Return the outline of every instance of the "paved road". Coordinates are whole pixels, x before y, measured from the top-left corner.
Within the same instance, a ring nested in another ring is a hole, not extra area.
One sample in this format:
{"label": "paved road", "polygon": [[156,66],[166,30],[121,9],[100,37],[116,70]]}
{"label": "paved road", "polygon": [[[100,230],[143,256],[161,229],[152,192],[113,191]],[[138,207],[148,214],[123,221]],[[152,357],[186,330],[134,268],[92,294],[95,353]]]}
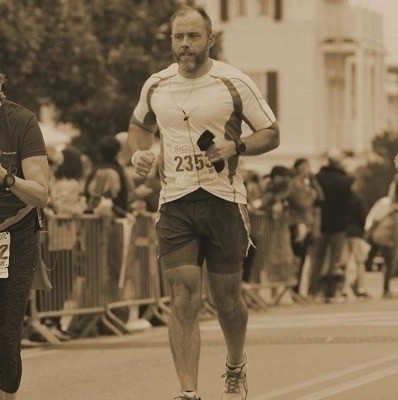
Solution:
{"label": "paved road", "polygon": [[[381,276],[376,272],[368,277],[371,282],[374,296],[372,300],[360,301],[349,299],[346,303],[302,306],[285,304],[260,313],[251,312],[248,330],[247,351],[249,359],[249,400],[398,400],[398,300],[380,300]],[[167,343],[167,330],[159,326],[143,333],[120,337],[105,337],[68,342],[66,346],[55,349],[27,349],[23,350],[24,372],[19,400],[172,400],[177,393],[178,386]],[[223,384],[221,377],[225,356],[225,349],[218,324],[214,321],[203,321],[201,325],[203,346],[201,356],[199,384],[202,400],[219,400]]]}

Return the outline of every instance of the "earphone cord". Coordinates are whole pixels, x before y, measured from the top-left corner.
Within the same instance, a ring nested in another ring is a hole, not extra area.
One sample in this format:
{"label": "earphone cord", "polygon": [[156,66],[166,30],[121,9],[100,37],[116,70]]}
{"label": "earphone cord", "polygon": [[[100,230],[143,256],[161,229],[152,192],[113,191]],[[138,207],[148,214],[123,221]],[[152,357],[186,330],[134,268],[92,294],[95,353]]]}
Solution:
{"label": "earphone cord", "polygon": [[195,83],[196,77],[196,73],[197,71],[195,69],[195,74],[193,80],[190,90],[187,96],[184,100],[181,105],[178,104],[171,89],[171,84],[172,78],[170,78],[169,83],[169,90],[171,94],[174,104],[180,109],[186,118],[188,116],[183,107],[192,94]]}

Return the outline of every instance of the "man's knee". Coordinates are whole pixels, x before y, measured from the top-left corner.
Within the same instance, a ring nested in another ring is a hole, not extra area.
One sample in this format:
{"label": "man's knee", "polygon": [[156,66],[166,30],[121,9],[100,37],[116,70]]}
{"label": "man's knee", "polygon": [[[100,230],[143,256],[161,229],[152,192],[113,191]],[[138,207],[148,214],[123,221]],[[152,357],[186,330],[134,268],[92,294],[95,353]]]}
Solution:
{"label": "man's knee", "polygon": [[245,304],[242,298],[238,292],[235,296],[225,296],[217,300],[214,304],[218,314],[220,318],[225,319],[232,318],[236,318],[236,314],[239,313],[245,312],[246,308]]}
{"label": "man's knee", "polygon": [[171,302],[173,313],[178,319],[190,319],[196,317],[201,307],[202,303],[201,292],[199,287],[193,291],[185,287],[173,288],[172,291]]}

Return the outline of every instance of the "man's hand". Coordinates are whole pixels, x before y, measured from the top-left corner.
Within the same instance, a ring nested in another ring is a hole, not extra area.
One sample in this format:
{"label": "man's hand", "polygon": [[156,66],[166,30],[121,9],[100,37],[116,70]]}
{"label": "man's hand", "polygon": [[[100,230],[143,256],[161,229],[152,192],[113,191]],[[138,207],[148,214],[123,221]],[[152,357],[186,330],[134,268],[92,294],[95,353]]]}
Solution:
{"label": "man's hand", "polygon": [[227,160],[232,156],[236,155],[236,149],[235,142],[230,140],[226,140],[222,138],[214,138],[214,144],[206,150],[206,155],[212,163],[213,162],[223,160]]}
{"label": "man's hand", "polygon": [[153,165],[156,158],[153,152],[149,151],[142,151],[138,150],[138,151],[134,153],[131,159],[131,162],[134,168],[136,173],[140,176],[145,178],[151,170]]}
{"label": "man's hand", "polygon": [[3,181],[7,173],[7,171],[0,163],[0,182],[4,182]]}

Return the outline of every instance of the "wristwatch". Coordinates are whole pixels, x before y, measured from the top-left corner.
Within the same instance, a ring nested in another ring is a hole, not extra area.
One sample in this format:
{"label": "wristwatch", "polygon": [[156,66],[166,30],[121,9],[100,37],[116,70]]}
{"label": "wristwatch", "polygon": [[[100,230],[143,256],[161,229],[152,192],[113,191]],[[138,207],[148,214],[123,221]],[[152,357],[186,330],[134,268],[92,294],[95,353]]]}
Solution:
{"label": "wristwatch", "polygon": [[3,184],[8,188],[11,188],[15,183],[15,176],[9,172],[8,171],[3,180]]}
{"label": "wristwatch", "polygon": [[246,145],[239,139],[233,139],[234,143],[235,141],[236,152],[236,156],[242,155],[246,150]]}

